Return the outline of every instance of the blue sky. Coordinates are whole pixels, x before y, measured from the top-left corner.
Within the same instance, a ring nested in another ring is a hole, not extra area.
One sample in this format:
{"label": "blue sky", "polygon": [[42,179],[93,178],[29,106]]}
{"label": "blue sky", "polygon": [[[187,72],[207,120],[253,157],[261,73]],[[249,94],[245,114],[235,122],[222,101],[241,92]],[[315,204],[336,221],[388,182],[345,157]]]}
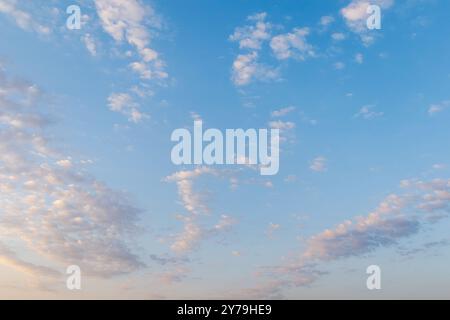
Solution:
{"label": "blue sky", "polygon": [[[450,80],[449,3],[443,0],[241,1],[146,1],[130,0],[42,1],[0,0],[0,151],[0,298],[294,298],[448,298],[449,201],[450,197],[449,158]],[[263,176],[249,166],[175,166],[170,160],[172,130],[192,127],[195,119],[202,119],[204,128],[279,128],[281,132],[280,170],[276,176]],[[79,265],[83,274],[82,291],[68,291],[64,284],[68,265]],[[382,291],[369,291],[366,287],[366,268],[374,263],[382,269]],[[367,30],[367,5],[379,5],[382,15],[381,30]],[[75,4],[81,8],[81,30],[68,30],[66,8]]]}

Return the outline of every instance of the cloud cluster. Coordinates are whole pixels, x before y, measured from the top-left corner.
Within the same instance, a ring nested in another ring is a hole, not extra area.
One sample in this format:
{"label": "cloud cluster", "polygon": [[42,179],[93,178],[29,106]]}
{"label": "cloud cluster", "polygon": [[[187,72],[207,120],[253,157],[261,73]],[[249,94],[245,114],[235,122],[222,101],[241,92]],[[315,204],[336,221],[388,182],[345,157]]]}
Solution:
{"label": "cloud cluster", "polygon": [[247,20],[254,24],[236,28],[233,34],[229,37],[230,41],[237,42],[239,43],[239,49],[248,51],[249,52],[239,54],[233,63],[232,72],[232,79],[235,85],[240,86],[247,85],[254,79],[266,81],[278,78],[278,71],[275,69],[263,64],[258,61],[259,53],[262,48],[262,44],[270,39],[272,26],[269,22],[266,22],[267,14],[265,13],[259,13],[248,17]]}
{"label": "cloud cluster", "polygon": [[307,259],[332,260],[345,257],[356,256],[370,252],[379,247],[391,245],[395,243],[400,238],[408,236],[415,233],[419,230],[420,223],[416,218],[406,216],[401,214],[409,199],[395,195],[390,195],[379,206],[375,211],[364,217],[358,217],[354,220],[348,220],[338,225],[335,229],[327,230],[310,238],[307,243],[307,247],[303,255]]}
{"label": "cloud cluster", "polygon": [[[128,90],[130,92],[115,92],[110,95],[108,99],[109,108],[113,111],[124,114],[131,122],[138,123],[150,116],[140,111],[140,104],[133,99],[132,94],[137,98],[143,98],[147,96],[144,92],[148,91],[148,84],[157,81],[163,81],[168,78],[168,73],[165,71],[166,65],[160,55],[152,46],[153,36],[162,29],[162,24],[161,19],[150,4],[145,4],[139,0],[131,0],[126,2],[119,0],[95,0],[95,7],[102,27],[105,32],[111,36],[113,40],[120,44],[127,43],[133,50],[126,50],[126,56],[135,59],[129,65],[130,70],[138,74],[141,80],[140,84]],[[89,33],[83,39],[86,46],[92,55],[96,55],[96,44],[93,38]]]}
{"label": "cloud cluster", "polygon": [[48,268],[37,267],[31,262],[19,260],[14,253],[5,249],[1,249],[1,262],[26,273],[36,273],[57,274],[56,268],[65,267],[72,264],[78,264],[86,275],[105,277],[131,272],[143,266],[140,260],[130,249],[131,238],[138,232],[137,222],[140,211],[131,202],[126,195],[110,188],[85,172],[81,164],[64,155],[52,146],[53,141],[48,138],[46,133],[51,122],[44,113],[46,101],[38,87],[25,81],[8,78],[4,73],[0,73],[0,189],[2,193],[0,204],[0,229],[1,241],[6,244],[12,242],[19,244],[53,266],[51,273]]}

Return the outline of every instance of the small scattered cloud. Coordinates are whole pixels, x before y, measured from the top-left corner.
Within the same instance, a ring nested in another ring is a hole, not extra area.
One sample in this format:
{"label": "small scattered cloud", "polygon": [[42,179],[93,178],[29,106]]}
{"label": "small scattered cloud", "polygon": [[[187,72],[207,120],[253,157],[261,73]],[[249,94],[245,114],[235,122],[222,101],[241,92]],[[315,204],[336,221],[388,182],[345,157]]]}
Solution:
{"label": "small scattered cloud", "polygon": [[375,35],[372,31],[367,28],[367,19],[369,16],[367,10],[370,5],[377,5],[386,10],[390,8],[394,4],[394,0],[374,0],[370,1],[366,0],[352,0],[348,5],[340,10],[341,15],[344,19],[347,25],[351,31],[359,35],[360,38],[364,45],[368,46],[372,44],[375,40]]}
{"label": "small scattered cloud", "polygon": [[312,171],[319,172],[323,172],[327,171],[327,160],[325,157],[321,156],[317,157],[311,162],[310,168]]}

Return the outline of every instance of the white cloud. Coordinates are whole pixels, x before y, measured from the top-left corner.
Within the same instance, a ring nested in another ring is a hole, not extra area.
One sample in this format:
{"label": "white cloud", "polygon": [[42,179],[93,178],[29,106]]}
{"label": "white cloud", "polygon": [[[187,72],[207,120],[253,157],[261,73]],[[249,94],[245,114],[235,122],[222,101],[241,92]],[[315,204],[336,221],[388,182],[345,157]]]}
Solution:
{"label": "white cloud", "polygon": [[274,234],[274,232],[281,228],[281,224],[269,223],[268,229],[266,233],[269,238],[272,238]]}
{"label": "white cloud", "polygon": [[[359,217],[344,222],[332,230],[327,230],[309,239],[307,248],[303,256],[308,259],[328,260],[351,256],[357,256],[370,252],[379,247],[395,244],[399,239],[410,236],[418,232],[424,223],[437,221],[436,217],[440,219],[448,216],[450,207],[450,180],[437,180],[426,182],[418,180],[403,181],[402,185],[406,188],[411,188],[412,193],[401,195],[392,194],[379,204],[377,209],[365,217]],[[417,211],[423,215],[406,214],[409,211]],[[432,213],[442,213],[442,215],[429,215]]]}
{"label": "white cloud", "polygon": [[[293,285],[298,286],[309,285],[318,279],[318,277],[326,273],[318,270],[319,264],[346,258],[357,257],[370,253],[382,247],[387,247],[395,245],[401,240],[413,236],[426,227],[429,228],[430,224],[450,216],[450,179],[437,179],[427,182],[414,179],[401,181],[401,186],[409,190],[404,194],[391,194],[381,201],[375,210],[364,216],[360,216],[344,221],[331,229],[327,229],[306,239],[306,246],[299,258],[291,258],[279,266],[264,268],[260,274],[265,274],[268,278],[267,283],[272,284],[269,291],[256,290],[262,294],[261,298],[266,298],[275,292],[280,293],[283,288]],[[429,242],[426,246],[448,245],[447,241]]]}
{"label": "white cloud", "polygon": [[367,8],[371,5],[377,5],[381,7],[381,9],[388,9],[394,4],[394,0],[374,0],[370,1],[366,0],[352,0],[346,7],[342,8],[340,12],[350,30],[358,34],[360,37],[363,43],[367,46],[373,43],[375,39],[374,33],[370,31],[367,27],[367,18],[370,16],[367,12]]}
{"label": "white cloud", "polygon": [[433,169],[438,170],[442,170],[448,167],[447,166],[446,164],[438,163],[436,165],[435,163],[432,167]]}
{"label": "white cloud", "polygon": [[355,56],[355,60],[358,64],[362,64],[364,61],[364,57],[361,53],[357,53]]}
{"label": "white cloud", "polygon": [[417,232],[420,227],[417,220],[400,215],[401,210],[407,203],[406,199],[395,195],[391,195],[373,212],[365,217],[359,217],[354,220],[348,220],[340,224],[334,230],[326,230],[319,234],[312,237],[307,241],[308,245],[303,255],[306,259],[334,260],[342,257],[357,256],[371,251],[378,247],[391,245],[395,243],[397,239],[408,236]]}
{"label": "white cloud", "polygon": [[271,117],[273,117],[273,118],[286,116],[288,114],[294,111],[295,111],[296,108],[294,106],[290,106],[288,107],[282,108],[278,110],[276,110],[271,113]]}
{"label": "white cloud", "polygon": [[112,93],[108,98],[108,105],[111,111],[118,112],[123,114],[127,116],[130,122],[139,123],[144,119],[149,117],[148,115],[140,111],[140,107],[128,93]]}
{"label": "white cloud", "polygon": [[324,27],[326,27],[333,23],[335,21],[334,17],[330,16],[322,16],[320,19],[320,20],[319,24]]}
{"label": "white cloud", "polygon": [[16,24],[21,28],[28,31],[33,31],[45,35],[51,33],[51,29],[48,27],[41,24],[36,21],[36,17],[32,14],[18,7],[18,1],[14,0],[0,0],[0,12],[8,15],[13,18]]}
{"label": "white cloud", "polygon": [[155,50],[149,47],[151,38],[148,30],[150,27],[157,29],[161,29],[161,23],[159,18],[151,6],[142,4],[139,0],[131,0],[124,2],[120,0],[95,0],[96,9],[101,21],[103,29],[117,42],[127,41],[129,45],[133,46],[141,58],[141,61],[136,61],[130,64],[131,69],[140,74],[141,78],[145,80],[156,79],[164,79],[169,76],[164,70],[165,65]]}

